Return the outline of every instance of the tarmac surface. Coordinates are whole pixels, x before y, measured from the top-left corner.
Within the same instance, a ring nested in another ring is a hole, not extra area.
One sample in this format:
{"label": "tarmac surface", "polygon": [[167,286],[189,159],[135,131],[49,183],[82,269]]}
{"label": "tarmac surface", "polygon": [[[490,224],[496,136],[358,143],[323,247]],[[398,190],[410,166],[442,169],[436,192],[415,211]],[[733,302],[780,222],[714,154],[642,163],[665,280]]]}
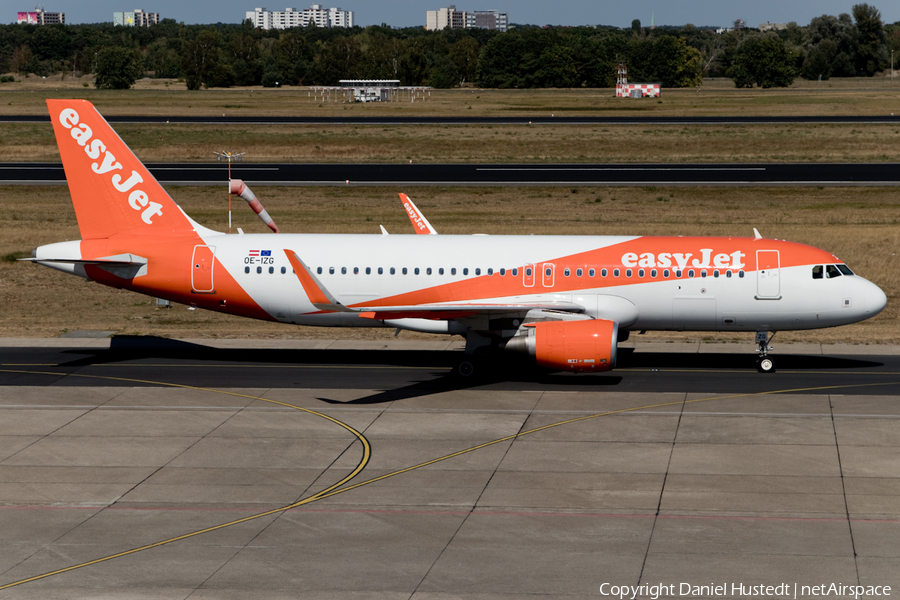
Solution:
{"label": "tarmac surface", "polygon": [[[511,362],[468,382],[447,375],[459,355],[459,342],[229,341],[72,337],[50,340],[0,340],[0,598],[311,598],[315,599],[604,598],[617,586],[670,585],[660,597],[742,597],[763,597],[748,586],[787,584],[787,597],[814,597],[801,586],[850,585],[900,587],[900,348],[876,346],[776,345],[777,373],[760,375],[753,367],[753,344],[629,344],[615,372],[585,376],[550,374]],[[645,587],[635,597],[660,595]]]}

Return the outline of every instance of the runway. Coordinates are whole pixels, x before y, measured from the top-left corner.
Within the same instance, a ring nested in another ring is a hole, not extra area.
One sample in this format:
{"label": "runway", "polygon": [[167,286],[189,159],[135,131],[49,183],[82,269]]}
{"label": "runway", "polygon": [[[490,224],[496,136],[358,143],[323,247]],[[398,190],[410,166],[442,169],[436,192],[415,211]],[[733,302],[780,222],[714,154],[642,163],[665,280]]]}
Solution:
{"label": "runway", "polygon": [[[358,164],[237,163],[232,165],[232,176],[254,185],[508,185],[644,185],[649,184],[692,185],[900,185],[900,165],[889,163],[776,163],[730,164]],[[161,183],[176,185],[220,185],[228,180],[228,165],[224,163],[151,163],[146,166]],[[65,175],[61,163],[0,163],[0,184],[65,183]]]}
{"label": "runway", "polygon": [[528,375],[511,367],[481,381],[463,384],[445,374],[460,352],[443,342],[224,342],[76,339],[0,342],[0,585],[0,598],[445,598],[598,597],[615,585],[661,584],[767,584],[900,586],[898,534],[900,530],[900,351],[892,348],[781,346],[776,374],[761,375],[752,370],[752,345],[661,346],[633,343],[619,371],[594,376]]}

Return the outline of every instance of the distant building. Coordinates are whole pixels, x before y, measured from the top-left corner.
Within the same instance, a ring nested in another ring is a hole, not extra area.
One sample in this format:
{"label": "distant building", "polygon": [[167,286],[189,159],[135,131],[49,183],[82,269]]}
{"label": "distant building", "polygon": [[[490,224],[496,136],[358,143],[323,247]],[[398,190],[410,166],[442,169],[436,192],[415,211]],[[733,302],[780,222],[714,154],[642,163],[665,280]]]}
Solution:
{"label": "distant building", "polygon": [[65,13],[59,12],[46,12],[42,9],[36,9],[33,11],[17,13],[17,23],[20,24],[46,25],[59,24],[65,24]]}
{"label": "distant building", "polygon": [[744,20],[739,18],[734,22],[734,26],[733,29],[736,30],[744,29],[746,26],[746,24]]}
{"label": "distant building", "polygon": [[477,11],[466,12],[466,28],[471,29],[495,29],[501,31],[507,31],[508,27],[508,20],[507,13],[501,13],[495,10]]}
{"label": "distant building", "polygon": [[760,24],[758,28],[761,32],[772,31],[778,31],[787,29],[787,23],[772,23],[768,22]]}
{"label": "distant building", "polygon": [[113,24],[117,26],[127,26],[148,27],[159,23],[159,13],[142,11],[142,9],[136,9],[131,12],[113,12]]}
{"label": "distant building", "polygon": [[264,8],[256,8],[252,11],[246,11],[245,19],[251,21],[255,27],[263,29],[286,29],[296,27],[308,27],[311,23],[323,28],[340,27],[354,27],[354,12],[341,10],[340,8],[326,8],[318,4],[313,4],[310,8],[301,10],[293,8],[287,8],[283,11],[269,11]]}
{"label": "distant building", "polygon": [[457,29],[495,29],[501,31],[508,31],[508,13],[501,13],[495,10],[481,11],[458,11],[454,4],[447,7],[432,11],[426,11],[426,30]]}

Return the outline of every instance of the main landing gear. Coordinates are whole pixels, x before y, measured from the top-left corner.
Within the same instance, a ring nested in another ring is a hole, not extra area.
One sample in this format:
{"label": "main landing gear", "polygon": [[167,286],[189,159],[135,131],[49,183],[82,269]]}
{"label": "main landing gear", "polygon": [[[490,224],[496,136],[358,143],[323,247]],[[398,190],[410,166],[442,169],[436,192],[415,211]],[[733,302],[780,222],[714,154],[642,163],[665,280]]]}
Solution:
{"label": "main landing gear", "polygon": [[771,373],[775,371],[775,365],[773,359],[768,357],[768,352],[773,349],[769,344],[774,337],[776,332],[769,336],[767,331],[756,332],[756,341],[758,345],[757,352],[759,356],[757,363],[757,368],[760,373]]}

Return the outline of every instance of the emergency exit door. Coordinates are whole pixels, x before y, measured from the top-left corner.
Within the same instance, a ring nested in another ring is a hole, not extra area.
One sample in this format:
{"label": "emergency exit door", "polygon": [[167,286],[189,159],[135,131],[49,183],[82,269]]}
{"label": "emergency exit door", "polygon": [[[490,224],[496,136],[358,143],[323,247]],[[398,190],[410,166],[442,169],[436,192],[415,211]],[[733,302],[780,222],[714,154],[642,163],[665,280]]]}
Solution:
{"label": "emergency exit door", "polygon": [[554,286],[555,274],[555,265],[552,263],[543,263],[541,268],[542,272],[542,283],[543,287],[550,288]]}

